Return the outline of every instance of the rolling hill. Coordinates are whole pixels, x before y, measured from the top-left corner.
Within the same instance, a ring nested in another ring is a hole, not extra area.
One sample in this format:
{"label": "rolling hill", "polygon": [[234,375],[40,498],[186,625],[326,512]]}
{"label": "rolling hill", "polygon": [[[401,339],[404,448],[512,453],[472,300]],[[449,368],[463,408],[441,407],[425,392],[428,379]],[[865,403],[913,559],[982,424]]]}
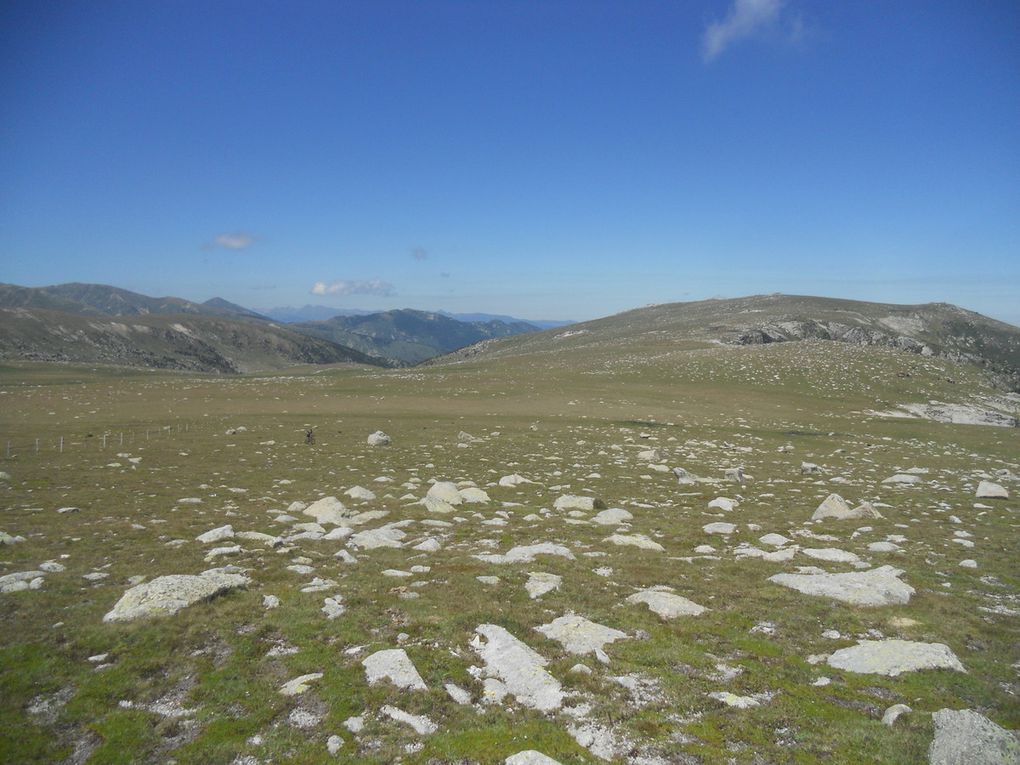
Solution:
{"label": "rolling hill", "polygon": [[766,345],[807,341],[834,342],[863,347],[881,347],[914,354],[972,363],[990,373],[1000,387],[1020,392],[1020,329],[950,304],[899,305],[806,296],[766,295],[740,298],[654,305],[575,325],[565,329],[484,342],[459,351],[436,364],[478,356],[501,358],[548,354],[599,359],[616,354],[649,354],[727,346]]}

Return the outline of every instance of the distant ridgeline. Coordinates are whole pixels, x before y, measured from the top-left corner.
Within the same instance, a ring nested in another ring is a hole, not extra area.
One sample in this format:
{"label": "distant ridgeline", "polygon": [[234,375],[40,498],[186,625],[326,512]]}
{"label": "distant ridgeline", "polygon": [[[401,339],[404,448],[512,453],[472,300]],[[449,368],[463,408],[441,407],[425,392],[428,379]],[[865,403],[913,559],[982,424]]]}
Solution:
{"label": "distant ridgeline", "polygon": [[216,297],[201,304],[175,297],[151,297],[110,286],[74,283],[40,288],[0,285],[0,358],[50,362],[81,362],[221,373],[253,372],[302,364],[360,363],[378,366],[404,366],[489,338],[539,330],[523,322],[462,322],[442,315],[411,311],[397,311],[289,325],[280,324],[256,312]]}

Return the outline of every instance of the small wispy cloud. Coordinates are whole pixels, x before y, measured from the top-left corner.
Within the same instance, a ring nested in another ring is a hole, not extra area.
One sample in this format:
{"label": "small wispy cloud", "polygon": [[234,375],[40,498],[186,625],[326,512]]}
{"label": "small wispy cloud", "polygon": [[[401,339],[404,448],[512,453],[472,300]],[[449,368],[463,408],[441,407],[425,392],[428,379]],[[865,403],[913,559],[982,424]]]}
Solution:
{"label": "small wispy cloud", "polygon": [[212,249],[219,248],[237,251],[246,249],[254,244],[256,240],[255,236],[246,232],[228,232],[217,235],[212,242],[207,245],[207,249]]}
{"label": "small wispy cloud", "polygon": [[378,279],[370,280],[337,280],[329,283],[321,281],[315,283],[309,292],[316,296],[337,295],[341,296],[352,295],[371,295],[388,296],[394,294],[394,286],[388,282]]}
{"label": "small wispy cloud", "polygon": [[[706,62],[714,60],[733,44],[764,33],[779,26],[785,0],[734,0],[725,19],[709,24],[705,30],[702,41],[704,58]],[[797,36],[801,27],[799,19],[793,22],[795,27],[793,34]]]}
{"label": "small wispy cloud", "polygon": [[413,248],[410,252],[412,258],[417,261],[423,261],[428,259],[429,253],[422,247],[418,246]]}

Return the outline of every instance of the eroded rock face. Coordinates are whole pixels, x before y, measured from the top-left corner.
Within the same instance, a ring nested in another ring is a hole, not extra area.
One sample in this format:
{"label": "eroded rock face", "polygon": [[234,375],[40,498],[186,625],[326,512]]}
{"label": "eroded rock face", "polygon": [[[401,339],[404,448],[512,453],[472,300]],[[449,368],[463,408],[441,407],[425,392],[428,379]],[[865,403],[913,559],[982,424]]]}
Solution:
{"label": "eroded rock face", "polygon": [[231,590],[247,586],[250,581],[246,575],[217,571],[207,571],[200,575],[174,575],[162,576],[127,590],[111,611],[104,616],[103,622],[121,622],[172,615],[184,608]]}
{"label": "eroded rock face", "polygon": [[852,672],[866,674],[877,674],[894,677],[906,672],[930,669],[949,669],[961,672],[967,671],[949,647],[940,643],[927,643],[893,639],[887,640],[860,640],[857,645],[839,650],[833,653],[827,661],[830,666]]}
{"label": "eroded rock face", "polygon": [[501,626],[483,623],[476,628],[476,636],[471,642],[472,647],[485,664],[484,674],[497,680],[523,705],[541,711],[551,711],[559,708],[564,700],[560,683],[544,669],[548,661]]}
{"label": "eroded rock face", "polygon": [[1015,765],[1020,762],[1020,735],[1015,731],[1006,730],[975,711],[942,709],[934,714],[935,734],[929,750],[929,765]]}
{"label": "eroded rock face", "polygon": [[769,581],[794,589],[805,594],[827,597],[854,605],[871,606],[906,604],[915,592],[914,588],[899,579],[903,571],[889,565],[866,571],[835,574],[779,574],[769,577]]}

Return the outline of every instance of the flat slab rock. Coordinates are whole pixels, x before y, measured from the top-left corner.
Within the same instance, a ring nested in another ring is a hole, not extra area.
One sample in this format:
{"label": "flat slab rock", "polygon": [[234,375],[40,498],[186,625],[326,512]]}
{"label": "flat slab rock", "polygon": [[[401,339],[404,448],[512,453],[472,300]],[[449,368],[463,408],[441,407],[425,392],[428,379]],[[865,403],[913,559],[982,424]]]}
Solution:
{"label": "flat slab rock", "polygon": [[785,586],[806,594],[827,597],[854,605],[871,606],[906,604],[915,592],[914,588],[899,579],[903,571],[890,566],[884,566],[867,571],[833,574],[794,574],[784,573],[771,576],[768,581]]}
{"label": "flat slab rock", "polygon": [[200,575],[174,575],[162,576],[129,589],[103,618],[106,623],[173,615],[184,608],[231,590],[245,587],[251,582],[245,575],[208,570]]}
{"label": "flat slab rock", "polygon": [[967,671],[949,647],[940,643],[927,643],[894,639],[859,641],[857,645],[835,651],[826,662],[834,668],[862,674],[877,674],[894,677],[906,672],[930,669],[948,669],[961,672]]}
{"label": "flat slab rock", "polygon": [[438,726],[427,717],[418,715],[411,714],[391,705],[385,705],[379,710],[383,715],[393,720],[410,726],[420,735],[430,735],[438,730]]}
{"label": "flat slab rock", "polygon": [[499,564],[506,564],[522,562],[532,562],[537,555],[556,555],[572,560],[576,558],[566,546],[546,542],[524,546],[517,546],[511,549],[505,554],[477,554],[472,557],[485,562]]}
{"label": "flat slab rock", "polygon": [[561,707],[564,695],[560,683],[544,669],[548,661],[501,626],[490,624],[482,624],[475,629],[476,635],[470,644],[485,664],[484,674],[501,682],[509,693],[522,705],[541,711],[551,711]]}
{"label": "flat slab rock", "polygon": [[600,525],[618,525],[629,521],[633,519],[633,515],[629,512],[621,508],[610,508],[597,513],[592,519],[593,522]]}
{"label": "flat slab rock", "polygon": [[565,615],[534,629],[547,637],[561,643],[567,652],[582,655],[593,653],[602,663],[608,663],[608,657],[603,650],[603,646],[629,637],[625,632],[604,626],[577,615]]}
{"label": "flat slab rock", "polygon": [[387,649],[378,651],[367,657],[362,661],[369,684],[374,685],[384,680],[388,680],[398,687],[404,689],[427,690],[427,686],[414,665],[403,649]]}
{"label": "flat slab rock", "polygon": [[935,734],[929,750],[929,765],[1017,765],[1020,761],[1020,734],[1015,731],[1006,730],[980,714],[971,710],[960,710],[942,709],[934,714]]}
{"label": "flat slab rock", "polygon": [[594,497],[581,495],[561,495],[554,503],[555,510],[569,510],[573,509],[585,511],[591,511],[605,509],[606,505],[599,499]]}
{"label": "flat slab rock", "polygon": [[650,588],[638,592],[626,598],[625,602],[631,604],[645,604],[652,611],[664,619],[672,619],[681,616],[697,616],[705,612],[706,608],[695,603],[666,589]]}
{"label": "flat slab rock", "polygon": [[618,546],[631,546],[639,548],[661,552],[666,551],[663,546],[644,535],[640,534],[627,535],[613,534],[602,541],[613,543]]}

